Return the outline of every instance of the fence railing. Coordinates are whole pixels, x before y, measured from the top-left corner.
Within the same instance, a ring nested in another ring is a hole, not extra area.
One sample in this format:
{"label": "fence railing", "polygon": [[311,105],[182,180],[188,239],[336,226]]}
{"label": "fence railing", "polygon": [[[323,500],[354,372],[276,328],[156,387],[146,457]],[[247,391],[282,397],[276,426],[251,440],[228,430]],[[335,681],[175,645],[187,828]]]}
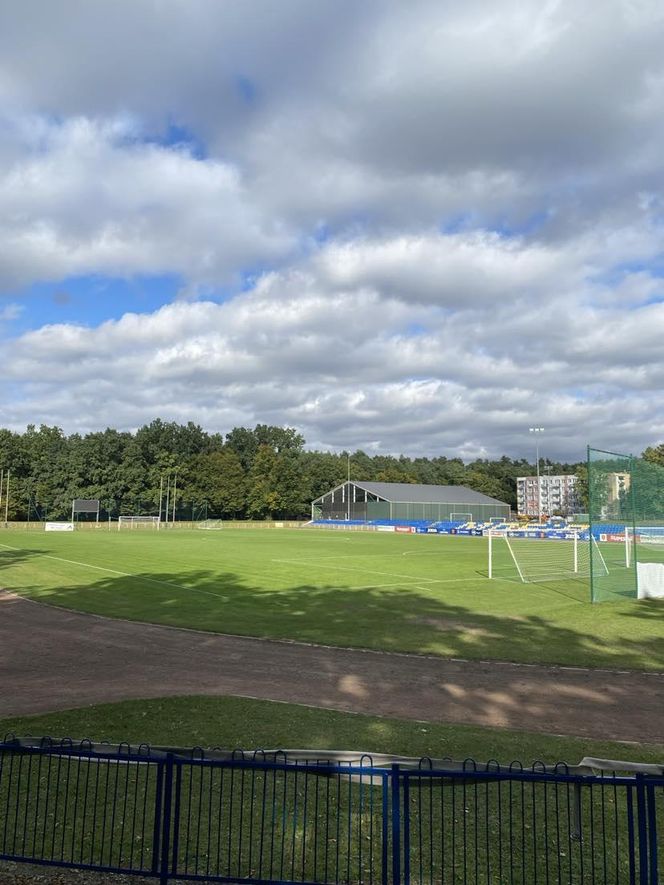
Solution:
{"label": "fence railing", "polygon": [[262,752],[184,751],[138,747],[8,739],[0,745],[0,859],[139,875],[167,883],[175,879],[216,882],[287,883],[357,883],[393,885],[448,883],[631,883],[656,883],[664,860],[661,833],[664,826],[664,773],[595,772],[587,767],[499,765],[424,759],[417,762],[366,756],[338,760],[334,754],[270,751]]}

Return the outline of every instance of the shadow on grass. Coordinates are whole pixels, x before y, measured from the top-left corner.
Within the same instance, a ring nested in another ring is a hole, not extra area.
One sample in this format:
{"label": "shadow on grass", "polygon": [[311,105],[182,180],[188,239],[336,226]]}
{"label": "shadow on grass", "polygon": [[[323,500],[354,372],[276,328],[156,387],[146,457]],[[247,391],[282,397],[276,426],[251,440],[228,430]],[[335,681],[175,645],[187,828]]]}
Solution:
{"label": "shadow on grass", "polygon": [[[26,562],[40,555],[39,551],[24,549],[14,549],[4,544],[0,544],[0,571],[13,568]],[[0,579],[0,588],[3,585]]]}
{"label": "shadow on grass", "polygon": [[[64,586],[49,590],[17,589],[29,597],[57,606],[119,618],[230,634],[382,650],[416,652],[452,657],[580,666],[664,669],[664,621],[661,604],[628,602],[598,606],[583,603],[568,591],[564,595],[571,605],[565,610],[570,622],[561,626],[561,612],[556,612],[557,623],[543,615],[521,614],[517,604],[509,614],[479,612],[470,601],[467,605],[435,598],[429,588],[362,587],[353,589],[302,584],[279,590],[261,589],[241,580],[234,574],[195,569],[184,572],[144,572],[129,576],[105,576],[81,586]],[[560,592],[553,583],[547,590]],[[544,593],[540,587],[532,593]]]}

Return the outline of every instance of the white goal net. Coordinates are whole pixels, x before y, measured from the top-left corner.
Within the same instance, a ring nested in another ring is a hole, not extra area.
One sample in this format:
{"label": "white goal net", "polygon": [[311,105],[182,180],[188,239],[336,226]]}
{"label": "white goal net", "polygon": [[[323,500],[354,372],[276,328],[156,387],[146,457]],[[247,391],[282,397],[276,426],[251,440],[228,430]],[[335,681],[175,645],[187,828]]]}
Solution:
{"label": "white goal net", "polygon": [[[589,577],[591,573],[590,550],[588,540],[579,540],[578,534],[568,540],[549,539],[510,538],[506,532],[488,532],[488,550],[489,556],[488,573],[489,577],[517,580],[526,583],[531,583]],[[608,575],[608,569],[604,558],[593,538],[595,557],[592,567],[601,569]]]}
{"label": "white goal net", "polygon": [[160,524],[160,516],[120,516],[118,519],[118,530],[127,529],[154,529],[159,530]]}
{"label": "white goal net", "polygon": [[220,530],[223,528],[223,524],[222,520],[218,519],[206,519],[197,524],[196,527],[200,530],[206,530],[211,531]]}

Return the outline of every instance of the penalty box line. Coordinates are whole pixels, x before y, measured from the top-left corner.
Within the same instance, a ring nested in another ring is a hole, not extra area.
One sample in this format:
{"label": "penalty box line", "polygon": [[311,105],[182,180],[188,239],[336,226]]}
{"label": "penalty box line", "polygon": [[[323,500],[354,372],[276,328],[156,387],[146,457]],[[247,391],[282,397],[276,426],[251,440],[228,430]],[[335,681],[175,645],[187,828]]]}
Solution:
{"label": "penalty box line", "polygon": [[[170,582],[163,581],[117,570],[98,566],[88,563],[68,559],[46,554],[41,554],[42,558],[46,558],[52,560],[96,570],[120,576],[132,578],[149,583],[169,587],[188,592],[195,592],[211,596],[228,602],[228,597],[199,588],[191,587],[187,587]],[[0,544],[0,547],[13,551],[23,552],[23,548],[18,548],[4,544]]]}
{"label": "penalty box line", "polygon": [[[366,568],[335,565],[333,569],[355,572],[361,572],[373,575],[405,579],[413,584],[419,585],[425,583],[433,584],[448,583],[458,583],[470,580],[466,577],[445,579],[433,579],[416,577],[412,575],[406,575],[399,573],[377,571],[373,569]],[[279,563],[306,565],[320,565],[320,561],[313,559],[309,560],[295,559],[273,559],[272,562]],[[385,584],[381,585],[371,585],[374,586],[389,586]]]}

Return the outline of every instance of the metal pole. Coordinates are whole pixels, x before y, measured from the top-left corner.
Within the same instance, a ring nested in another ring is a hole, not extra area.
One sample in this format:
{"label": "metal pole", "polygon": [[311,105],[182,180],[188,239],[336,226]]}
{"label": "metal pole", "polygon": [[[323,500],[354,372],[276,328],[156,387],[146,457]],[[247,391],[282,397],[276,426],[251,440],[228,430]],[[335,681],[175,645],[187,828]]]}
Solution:
{"label": "metal pole", "polygon": [[6,484],[5,507],[5,525],[8,526],[8,514],[9,492],[10,471],[8,468],[6,476]]}
{"label": "metal pole", "polygon": [[163,488],[163,472],[160,476],[160,482],[159,505],[159,521],[161,521],[162,511]]}
{"label": "metal pole", "polygon": [[535,434],[536,446],[536,465],[537,487],[537,519],[539,523],[541,516],[541,500],[540,477],[539,454],[539,436],[537,435],[544,431],[544,427],[531,427],[528,432]]}
{"label": "metal pole", "polygon": [[629,526],[625,523],[624,531],[625,537],[625,564],[626,568],[630,568],[630,557],[629,534]]}
{"label": "metal pole", "polygon": [[166,496],[165,519],[165,523],[168,524],[168,519],[170,496],[170,472],[167,475],[167,487]]}
{"label": "metal pole", "polygon": [[346,518],[348,522],[350,519],[350,453],[347,453],[347,480],[346,503]]}
{"label": "metal pole", "polygon": [[175,520],[176,502],[177,482],[177,478],[178,468],[176,468],[174,475],[174,489],[173,494],[172,517],[172,522],[174,526]]}
{"label": "metal pole", "polygon": [[538,506],[537,521],[539,522],[541,518],[541,491],[540,480],[539,457],[539,448],[538,439],[536,436],[536,462],[537,484],[537,491],[538,493],[537,498]]}

